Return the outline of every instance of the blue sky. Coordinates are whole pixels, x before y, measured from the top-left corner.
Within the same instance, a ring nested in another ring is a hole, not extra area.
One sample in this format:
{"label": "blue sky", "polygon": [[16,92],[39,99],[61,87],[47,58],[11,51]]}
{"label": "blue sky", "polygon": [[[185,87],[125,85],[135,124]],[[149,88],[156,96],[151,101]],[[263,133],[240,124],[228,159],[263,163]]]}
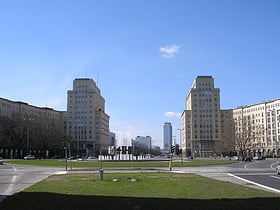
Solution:
{"label": "blue sky", "polygon": [[185,98],[195,78],[199,75],[212,75],[215,80],[215,86],[221,89],[221,108],[226,109],[273,99],[279,98],[280,54],[280,1],[274,0],[79,0],[0,0],[0,97],[12,100],[21,100],[37,106],[47,106],[60,110],[66,110],[67,90],[72,89],[72,82],[75,78],[88,77],[98,81],[98,85],[106,102],[106,111],[110,116],[110,129],[114,132],[127,132],[133,137],[138,135],[151,136],[154,144],[162,145],[162,129],[164,122],[168,121],[173,123],[173,132],[179,142],[180,115],[185,107]]}

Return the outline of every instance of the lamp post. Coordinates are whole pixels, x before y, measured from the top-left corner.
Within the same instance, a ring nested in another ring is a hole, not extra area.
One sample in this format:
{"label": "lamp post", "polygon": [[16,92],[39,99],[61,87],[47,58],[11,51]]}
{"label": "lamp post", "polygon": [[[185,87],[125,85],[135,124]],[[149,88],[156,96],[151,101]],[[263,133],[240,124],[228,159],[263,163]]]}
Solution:
{"label": "lamp post", "polygon": [[191,137],[190,141],[191,145],[190,144],[191,148],[191,155],[194,160],[196,154],[195,143],[195,142],[193,134],[193,124],[191,123],[189,123],[189,127],[188,131],[190,132],[190,139]]}
{"label": "lamp post", "polygon": [[78,133],[77,146],[77,153],[76,151],[77,154],[76,155],[78,159],[79,153],[79,148],[80,134],[80,126],[81,126],[79,123],[78,128]]}
{"label": "lamp post", "polygon": [[276,137],[275,142],[275,146],[276,152],[275,150],[276,154],[276,158],[278,158],[278,135],[277,120],[277,114],[279,110],[276,110],[275,113],[275,131]]}
{"label": "lamp post", "polygon": [[[277,139],[278,141],[278,136],[277,121],[277,112],[280,110],[271,109],[273,110],[268,110],[269,113],[270,111],[270,117],[271,115],[270,119],[271,127],[271,140],[273,143],[273,126],[275,130],[275,155],[277,159],[278,155],[278,143]],[[273,124],[273,115],[274,117],[274,127]]]}
{"label": "lamp post", "polygon": [[27,144],[26,149],[27,147],[26,155],[30,154],[29,153],[29,123],[27,126],[27,140],[26,138],[27,143],[26,146]]}
{"label": "lamp post", "polygon": [[[176,137],[178,136],[173,136],[173,138],[174,144],[171,143],[172,147],[173,145],[175,149],[176,147]],[[175,155],[176,154],[176,150],[174,150]]]}
{"label": "lamp post", "polygon": [[276,159],[278,156],[278,141],[277,143],[278,139],[278,135],[277,122],[277,112],[280,110],[274,110],[273,108],[274,114],[274,121],[275,135],[276,136],[275,139],[275,151]]}
{"label": "lamp post", "polygon": [[180,134],[179,141],[180,139],[181,153],[181,165],[183,165],[183,155],[182,142],[182,136],[181,138],[182,133],[182,129],[178,128],[177,130],[179,130]]}
{"label": "lamp post", "polygon": [[[77,141],[77,156],[81,155],[80,154],[80,147],[81,133],[81,127],[85,126],[83,125],[85,124],[78,124],[78,133],[79,135]],[[83,133],[83,130],[82,131]]]}
{"label": "lamp post", "polygon": [[29,121],[27,123],[27,127],[26,142],[26,151],[27,149],[26,154],[27,156],[29,153],[29,140],[30,136],[29,138],[30,134],[30,127],[29,122],[33,120],[33,118],[31,118],[25,119],[24,117],[24,121]]}

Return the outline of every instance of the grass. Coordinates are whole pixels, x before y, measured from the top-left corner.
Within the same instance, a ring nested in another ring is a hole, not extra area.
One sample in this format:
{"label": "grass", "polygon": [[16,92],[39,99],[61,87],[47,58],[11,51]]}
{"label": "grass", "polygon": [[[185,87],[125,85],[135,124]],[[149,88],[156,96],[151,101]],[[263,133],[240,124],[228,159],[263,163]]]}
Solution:
{"label": "grass", "polygon": [[[168,161],[131,161],[133,162],[127,161],[102,161],[102,165],[105,168],[120,167],[124,167],[126,168],[131,167],[135,168],[144,167],[168,167]],[[228,160],[208,159],[203,160],[201,159],[197,159],[195,160],[185,161],[184,160],[183,165],[181,161],[173,161],[172,167],[179,167],[184,166],[182,167],[193,166],[213,165],[224,164],[229,164],[233,162]],[[7,161],[8,163],[13,164],[29,165],[40,166],[58,166],[65,167],[65,161],[63,160],[10,160],[12,161]],[[99,168],[101,164],[101,162],[99,161],[68,161],[68,167],[81,167],[94,167]]]}
{"label": "grass", "polygon": [[[178,174],[162,172],[156,173],[141,173],[121,174],[117,173],[105,174],[104,181],[100,181],[98,174],[80,174],[56,175],[49,178],[34,185],[20,193],[0,203],[0,209],[10,210],[11,209],[26,209],[30,210],[37,209],[65,209],[69,210],[80,209],[99,209],[130,210],[137,209],[154,210],[159,209],[163,210],[168,209],[174,209],[178,210],[183,209],[255,209],[278,209],[280,201],[280,195],[234,184],[210,179],[192,174]],[[137,179],[135,182],[127,181],[131,178]],[[114,182],[113,179],[122,180]]]}

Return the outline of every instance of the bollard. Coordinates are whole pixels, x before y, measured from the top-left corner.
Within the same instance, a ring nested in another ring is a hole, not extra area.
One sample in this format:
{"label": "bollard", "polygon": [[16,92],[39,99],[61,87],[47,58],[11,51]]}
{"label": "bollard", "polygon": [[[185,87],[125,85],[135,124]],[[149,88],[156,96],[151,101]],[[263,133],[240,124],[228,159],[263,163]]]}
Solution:
{"label": "bollard", "polygon": [[99,169],[99,175],[100,181],[103,181],[104,176],[103,178],[104,173],[104,169],[100,168],[102,169]]}

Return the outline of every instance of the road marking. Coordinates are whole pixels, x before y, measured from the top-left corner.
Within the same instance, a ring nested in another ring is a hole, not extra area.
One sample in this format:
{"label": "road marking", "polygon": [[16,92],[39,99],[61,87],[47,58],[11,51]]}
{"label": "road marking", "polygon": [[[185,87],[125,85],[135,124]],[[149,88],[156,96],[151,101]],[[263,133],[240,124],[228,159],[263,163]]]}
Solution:
{"label": "road marking", "polygon": [[257,162],[250,162],[245,165],[244,166],[245,169],[248,169],[248,166],[256,163]]}
{"label": "road marking", "polygon": [[278,176],[270,176],[270,177],[278,179],[280,179],[280,177]]}
{"label": "road marking", "polygon": [[68,173],[67,171],[59,171],[54,174],[56,175],[64,175]]}
{"label": "road marking", "polygon": [[172,170],[173,173],[187,173],[183,171],[180,171]]}
{"label": "road marking", "polygon": [[11,182],[11,184],[14,184],[16,182],[17,176],[18,175],[13,175]]}
{"label": "road marking", "polygon": [[243,181],[249,183],[260,187],[266,189],[279,193],[280,193],[280,190],[266,186],[252,181],[239,177],[230,173],[228,173],[228,175]]}
{"label": "road marking", "polygon": [[15,183],[17,179],[17,174],[16,176],[17,171],[16,167],[12,166],[13,169],[15,173],[16,174],[12,176],[11,182],[6,189],[3,194],[4,195],[11,195],[13,191],[13,189],[11,189],[12,187]]}
{"label": "road marking", "polygon": [[278,161],[273,163],[270,165],[271,170],[272,169],[273,169],[277,168],[273,166],[276,165],[280,162]]}

